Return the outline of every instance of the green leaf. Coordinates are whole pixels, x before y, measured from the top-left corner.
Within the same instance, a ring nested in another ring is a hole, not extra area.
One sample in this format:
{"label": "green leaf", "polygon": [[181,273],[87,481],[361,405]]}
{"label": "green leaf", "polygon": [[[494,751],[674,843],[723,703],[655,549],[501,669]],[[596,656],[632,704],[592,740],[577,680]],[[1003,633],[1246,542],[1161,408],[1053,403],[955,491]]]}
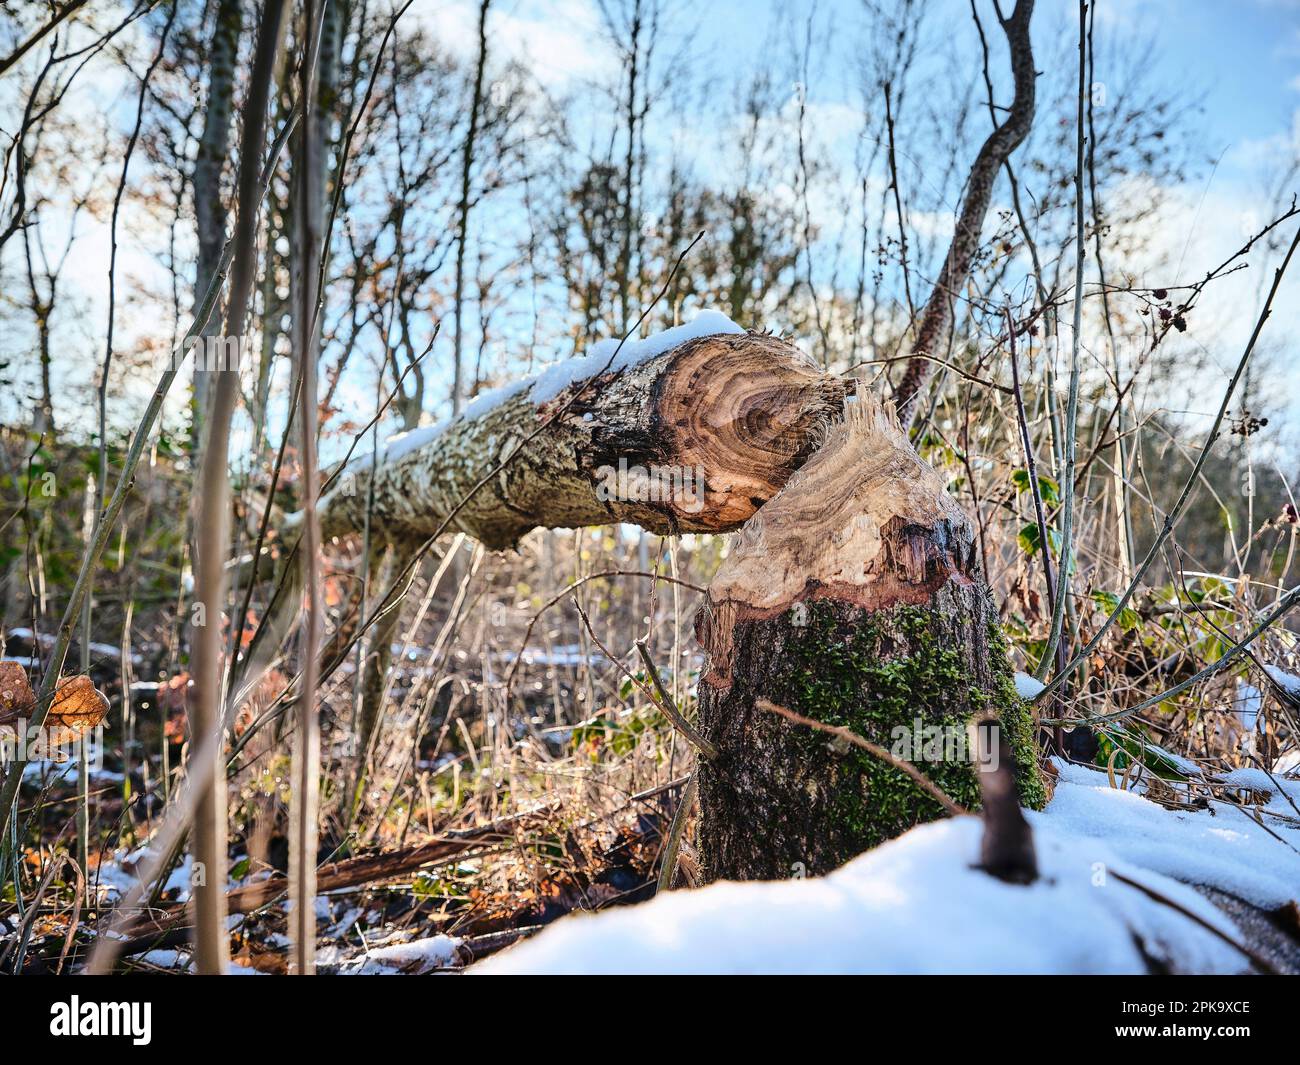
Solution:
{"label": "green leaf", "polygon": [[1096,764],[1105,765],[1109,759],[1111,752],[1118,748],[1124,753],[1116,761],[1116,768],[1122,772],[1133,761],[1139,762],[1157,776],[1167,780],[1183,782],[1188,779],[1187,775],[1169,753],[1152,744],[1143,735],[1134,735],[1120,725],[1100,729],[1099,733],[1100,749]]}
{"label": "green leaf", "polygon": [[[1038,480],[1040,496],[1045,506],[1056,506],[1059,502],[1059,485],[1055,480],[1039,473]],[[1027,469],[1017,469],[1012,472],[1011,479],[1019,492],[1025,493],[1030,491],[1030,478]]]}
{"label": "green leaf", "polygon": [[1126,633],[1132,631],[1140,626],[1141,622],[1140,616],[1133,608],[1126,606],[1119,611],[1120,597],[1113,593],[1095,589],[1091,594],[1090,598],[1101,607],[1109,615],[1115,614],[1118,609],[1116,624]]}
{"label": "green leaf", "polygon": [[[1022,526],[1018,534],[1018,542],[1024,552],[1032,556],[1041,552],[1041,542],[1037,523],[1028,523]],[[1056,530],[1048,529],[1048,538],[1052,553],[1059,554],[1061,543],[1060,535]]]}

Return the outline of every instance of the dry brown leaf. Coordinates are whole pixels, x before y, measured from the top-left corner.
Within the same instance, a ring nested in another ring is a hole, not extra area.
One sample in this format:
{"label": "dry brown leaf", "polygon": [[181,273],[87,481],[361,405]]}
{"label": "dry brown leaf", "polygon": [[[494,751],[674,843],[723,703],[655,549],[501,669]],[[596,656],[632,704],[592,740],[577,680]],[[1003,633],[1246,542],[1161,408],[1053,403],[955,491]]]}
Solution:
{"label": "dry brown leaf", "polygon": [[262,950],[251,944],[245,946],[242,950],[232,956],[232,961],[246,968],[250,968],[265,974],[276,975],[287,975],[288,971],[287,957],[283,953],[267,950]]}
{"label": "dry brown leaf", "polygon": [[35,704],[35,697],[23,667],[18,662],[0,661],[0,722],[14,721],[19,717],[30,717]]}
{"label": "dry brown leaf", "polygon": [[102,724],[109,709],[109,699],[96,689],[87,675],[62,678],[58,683],[46,720],[48,726],[61,726],[74,729],[89,729]]}

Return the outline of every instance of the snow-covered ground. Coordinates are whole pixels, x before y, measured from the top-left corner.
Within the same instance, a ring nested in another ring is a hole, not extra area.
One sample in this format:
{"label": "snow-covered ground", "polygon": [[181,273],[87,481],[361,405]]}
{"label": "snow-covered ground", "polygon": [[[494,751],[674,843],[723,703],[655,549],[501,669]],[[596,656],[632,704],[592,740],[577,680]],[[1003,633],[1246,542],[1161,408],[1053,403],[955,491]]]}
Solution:
{"label": "snow-covered ground", "polygon": [[437,935],[424,939],[373,947],[356,957],[339,961],[338,975],[394,975],[403,974],[418,975],[457,964],[457,948],[462,940],[446,935]]}
{"label": "snow-covered ground", "polygon": [[1183,881],[1211,884],[1264,907],[1278,906],[1300,895],[1300,821],[1288,803],[1300,799],[1300,782],[1284,782],[1282,796],[1264,773],[1229,781],[1235,786],[1272,791],[1262,812],[1267,829],[1225,802],[1194,812],[1173,811],[1109,785],[1104,774],[1079,766],[1061,765],[1054,799],[1042,813],[1030,813],[1041,877],[1029,887],[1004,883],[976,869],[983,826],[973,817],[923,825],[823,878],[773,883],[722,883],[696,891],[674,891],[642,905],[563,919],[536,938],[473,967],[476,973],[1134,973],[1147,972],[1145,953],[1184,973],[1244,972],[1249,964],[1241,952],[1174,908],[1123,882],[1115,874],[1137,881],[1239,941],[1242,936],[1228,917]]}
{"label": "snow-covered ground", "polygon": [[[155,969],[162,969],[175,973],[194,973],[194,967],[190,951],[182,949],[155,949],[136,956],[133,961]],[[257,970],[231,961],[227,966],[227,975],[261,975]]]}
{"label": "snow-covered ground", "polygon": [[[155,853],[147,846],[143,846],[131,851],[119,850],[98,865],[91,873],[91,884],[105,893],[108,901],[119,901],[138,885],[140,873],[146,868]],[[170,874],[163,887],[163,894],[177,901],[188,901],[193,880],[193,863],[190,855],[185,853]]]}

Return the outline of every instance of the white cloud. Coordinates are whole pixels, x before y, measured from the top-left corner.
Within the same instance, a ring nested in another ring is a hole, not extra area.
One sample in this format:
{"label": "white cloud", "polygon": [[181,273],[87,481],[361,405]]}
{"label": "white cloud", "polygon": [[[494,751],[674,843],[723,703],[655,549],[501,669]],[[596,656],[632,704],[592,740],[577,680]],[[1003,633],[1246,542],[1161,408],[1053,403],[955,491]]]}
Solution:
{"label": "white cloud", "polygon": [[[489,50],[525,61],[538,80],[550,88],[562,88],[575,79],[599,78],[615,72],[618,63],[606,40],[598,10],[591,0],[521,0],[508,9],[491,9],[488,16]],[[417,0],[406,17],[418,20],[436,34],[440,43],[456,54],[467,57],[476,54],[478,3],[473,0],[455,0],[449,3],[436,0]]]}
{"label": "white cloud", "polygon": [[[1275,207],[1242,183],[1212,182],[1206,189],[1187,185],[1157,191],[1142,181],[1132,181],[1113,193],[1112,197],[1149,199],[1158,194],[1164,202],[1156,216],[1143,223],[1143,250],[1123,262],[1110,263],[1111,271],[1122,270],[1137,286],[1172,286],[1197,282],[1227,259],[1275,216]],[[1163,406],[1202,410],[1213,409],[1252,332],[1282,254],[1260,243],[1240,261],[1250,265],[1209,283],[1189,317],[1186,336],[1170,334],[1169,348],[1207,359],[1212,375],[1199,379],[1188,373],[1185,396],[1151,397]],[[1300,284],[1300,262],[1292,261],[1292,274],[1285,279],[1255,354],[1255,366],[1263,370],[1269,355],[1300,332],[1300,303],[1292,295]],[[1275,362],[1268,370],[1271,385],[1265,393],[1274,410],[1280,403],[1292,422],[1300,419],[1300,365],[1293,359]],[[1276,232],[1287,242],[1293,236],[1297,222],[1291,219]]]}

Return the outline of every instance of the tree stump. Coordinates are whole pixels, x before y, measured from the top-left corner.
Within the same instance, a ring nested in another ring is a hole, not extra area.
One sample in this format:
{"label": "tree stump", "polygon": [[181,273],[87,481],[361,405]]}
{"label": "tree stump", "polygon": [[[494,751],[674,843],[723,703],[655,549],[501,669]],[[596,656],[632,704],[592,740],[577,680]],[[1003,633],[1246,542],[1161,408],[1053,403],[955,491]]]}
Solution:
{"label": "tree stump", "polygon": [[701,763],[698,842],[707,879],[772,879],[821,874],[915,825],[945,815],[941,806],[904,773],[860,749],[755,707],[760,696],[829,725],[845,726],[915,764],[957,802],[973,810],[981,800],[975,743],[965,741],[972,722],[996,715],[1011,746],[1022,803],[1033,807],[1046,799],[1036,759],[1032,714],[1016,693],[995,608],[981,575],[971,526],[936,472],[917,455],[891,412],[870,394],[846,405],[845,422],[830,429],[826,443],[749,522],[716,575],[695,626],[710,659],[699,688],[699,728],[719,749],[718,759]]}

